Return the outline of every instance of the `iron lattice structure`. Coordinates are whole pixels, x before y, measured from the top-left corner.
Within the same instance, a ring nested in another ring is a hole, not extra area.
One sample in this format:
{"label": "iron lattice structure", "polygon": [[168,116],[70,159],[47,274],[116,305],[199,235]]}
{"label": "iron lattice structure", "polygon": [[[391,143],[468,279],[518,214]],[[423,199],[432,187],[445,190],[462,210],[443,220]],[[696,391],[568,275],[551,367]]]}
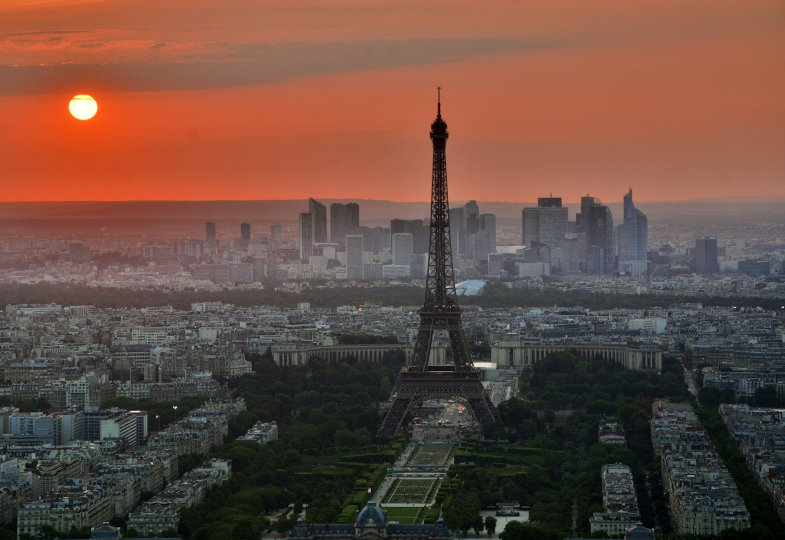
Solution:
{"label": "iron lattice structure", "polygon": [[[400,373],[392,403],[379,430],[379,434],[390,434],[400,430],[413,407],[420,405],[424,400],[458,398],[466,402],[474,417],[483,428],[499,417],[482,384],[480,370],[474,367],[471,361],[461,320],[461,311],[457,303],[449,221],[449,208],[446,167],[446,142],[448,137],[447,124],[442,120],[439,100],[437,107],[437,117],[431,126],[430,136],[433,146],[432,186],[430,220],[430,244],[424,304],[420,311],[420,323],[412,357]],[[449,336],[452,363],[433,365],[429,363],[434,335],[442,330]]]}

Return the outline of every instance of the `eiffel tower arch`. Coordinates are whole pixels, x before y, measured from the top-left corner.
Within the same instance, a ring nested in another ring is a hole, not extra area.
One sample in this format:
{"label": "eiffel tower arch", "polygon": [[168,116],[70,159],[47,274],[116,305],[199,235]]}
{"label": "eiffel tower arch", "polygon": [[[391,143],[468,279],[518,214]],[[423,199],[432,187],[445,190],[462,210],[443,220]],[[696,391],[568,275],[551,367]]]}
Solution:
{"label": "eiffel tower arch", "polygon": [[[379,434],[389,434],[402,430],[404,422],[412,409],[426,400],[458,398],[465,402],[482,429],[498,418],[498,414],[482,384],[480,370],[472,365],[461,320],[461,311],[457,301],[451,245],[446,166],[447,123],[441,118],[440,95],[437,106],[437,117],[431,126],[430,135],[433,146],[433,162],[430,219],[430,243],[424,302],[420,312],[420,323],[413,353],[408,363],[402,368],[394,392],[392,402],[379,430]],[[452,363],[433,365],[429,363],[434,336],[438,332],[446,333],[449,337]]]}

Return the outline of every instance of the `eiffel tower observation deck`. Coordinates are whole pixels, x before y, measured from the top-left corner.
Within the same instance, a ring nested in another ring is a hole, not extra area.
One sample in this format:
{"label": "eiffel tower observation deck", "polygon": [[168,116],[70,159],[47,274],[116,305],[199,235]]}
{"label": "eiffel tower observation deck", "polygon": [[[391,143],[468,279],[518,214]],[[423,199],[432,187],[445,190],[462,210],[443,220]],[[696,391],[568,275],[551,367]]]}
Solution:
{"label": "eiffel tower observation deck", "polygon": [[[413,354],[400,373],[392,402],[379,430],[379,434],[389,434],[402,430],[413,409],[427,400],[442,399],[456,399],[465,402],[481,429],[499,417],[482,384],[480,370],[472,365],[461,320],[461,310],[458,306],[451,246],[446,165],[446,143],[448,136],[447,125],[441,117],[440,89],[436,117],[431,126],[430,135],[433,146],[433,159],[430,222],[430,244],[424,303],[420,311],[420,323]],[[434,365],[429,363],[434,336],[438,333],[448,334],[452,363]]]}

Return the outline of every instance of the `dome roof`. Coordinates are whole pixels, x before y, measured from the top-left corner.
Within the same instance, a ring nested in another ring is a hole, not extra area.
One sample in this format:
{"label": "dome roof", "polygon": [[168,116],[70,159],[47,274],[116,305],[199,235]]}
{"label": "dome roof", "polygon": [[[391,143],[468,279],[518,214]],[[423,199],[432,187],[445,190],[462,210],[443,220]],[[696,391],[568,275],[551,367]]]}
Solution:
{"label": "dome roof", "polygon": [[385,527],[387,520],[384,511],[374,502],[368,502],[366,506],[358,513],[357,518],[356,525],[360,527]]}
{"label": "dome roof", "polygon": [[456,292],[457,296],[474,296],[481,295],[483,291],[486,284],[484,280],[474,280],[472,279],[456,284]]}
{"label": "dome roof", "polygon": [[639,521],[635,526],[629,529],[628,530],[625,536],[625,540],[653,540],[654,536],[652,531],[642,525]]}

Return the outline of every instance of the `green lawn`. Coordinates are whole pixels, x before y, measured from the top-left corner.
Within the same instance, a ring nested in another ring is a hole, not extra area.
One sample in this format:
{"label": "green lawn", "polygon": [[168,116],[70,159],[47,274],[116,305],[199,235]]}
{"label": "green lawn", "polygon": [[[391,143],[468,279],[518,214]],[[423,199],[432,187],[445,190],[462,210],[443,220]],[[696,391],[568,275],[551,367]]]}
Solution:
{"label": "green lawn", "polygon": [[428,495],[432,493],[432,489],[439,479],[413,479],[407,478],[398,480],[394,483],[388,492],[385,497],[384,503],[403,503],[424,504],[428,502]]}
{"label": "green lawn", "polygon": [[449,445],[424,445],[417,448],[409,459],[408,464],[413,465],[442,465],[443,463],[449,455],[453,447]]}
{"label": "green lawn", "polygon": [[385,507],[388,516],[388,520],[392,521],[396,521],[402,524],[412,524],[419,523],[417,517],[421,510],[421,507],[393,507],[391,508]]}

